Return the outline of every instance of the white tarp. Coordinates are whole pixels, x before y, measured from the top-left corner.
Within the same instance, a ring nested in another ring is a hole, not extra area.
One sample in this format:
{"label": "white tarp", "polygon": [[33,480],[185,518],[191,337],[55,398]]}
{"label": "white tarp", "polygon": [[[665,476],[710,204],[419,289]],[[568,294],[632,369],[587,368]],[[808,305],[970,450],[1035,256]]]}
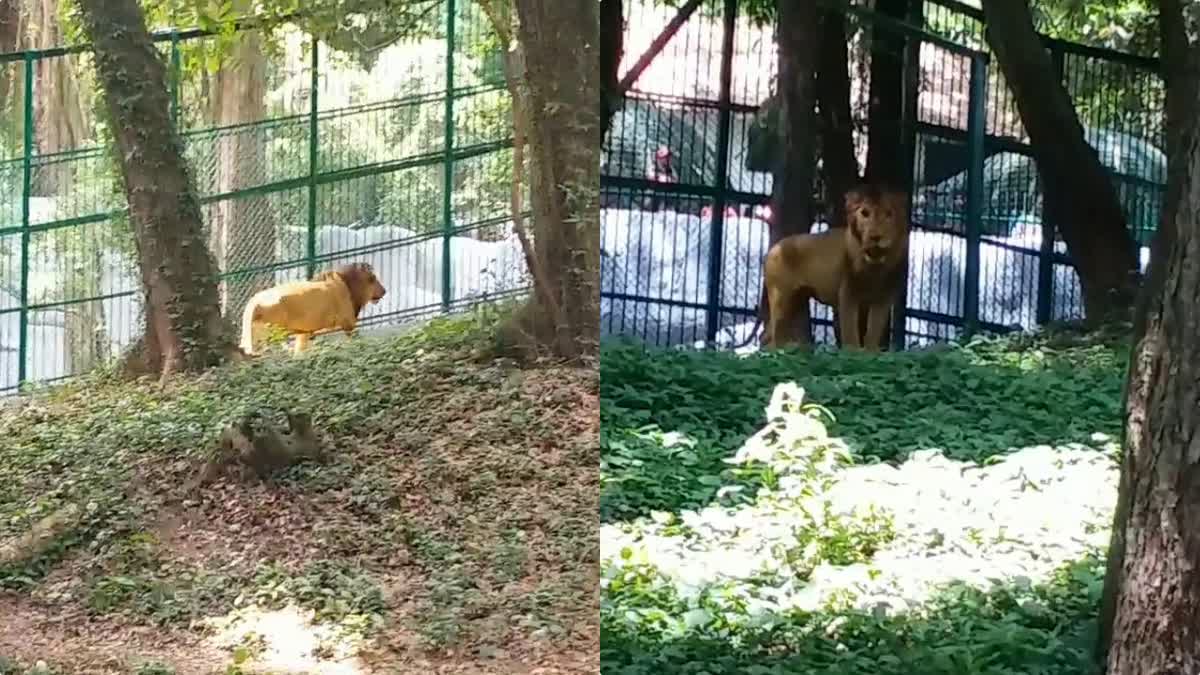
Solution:
{"label": "white tarp", "polygon": [[[699,305],[695,307],[601,297],[601,335],[625,335],[662,345],[692,344],[705,338],[711,228],[709,218],[670,211],[651,212],[616,209],[602,210],[602,253],[601,286],[603,294],[651,297],[661,301]],[[983,322],[1029,330],[1036,326],[1038,287],[1038,257],[1042,233],[1038,225],[1024,225],[1006,239],[988,239],[980,244],[979,315]],[[948,234],[918,230],[911,232],[907,308],[962,317],[966,260],[966,239]],[[761,293],[762,263],[769,239],[769,226],[761,219],[737,216],[726,218],[722,241],[721,306],[754,311]],[[1077,273],[1069,266],[1055,265],[1053,272],[1052,316],[1058,319],[1082,317],[1082,300]],[[723,312],[719,322],[718,347],[744,342],[755,319]],[[951,330],[944,324],[911,317],[906,320],[912,343],[928,342],[927,336],[948,337]],[[829,309],[813,301],[813,317],[830,318]],[[1148,262],[1149,249],[1141,249],[1142,269]],[[821,222],[815,229],[821,231],[827,226]]]}

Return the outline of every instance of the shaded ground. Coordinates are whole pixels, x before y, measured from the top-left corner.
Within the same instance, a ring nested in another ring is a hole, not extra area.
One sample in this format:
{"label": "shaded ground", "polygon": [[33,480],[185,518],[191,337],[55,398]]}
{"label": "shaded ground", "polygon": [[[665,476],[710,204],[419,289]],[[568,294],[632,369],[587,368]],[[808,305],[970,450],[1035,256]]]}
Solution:
{"label": "shaded ground", "polygon": [[[20,664],[0,672],[19,672],[42,659],[58,673],[584,673],[598,669],[597,432],[597,371],[548,365],[524,369],[502,361],[480,362],[473,353],[481,332],[470,320],[441,320],[418,332],[329,345],[299,359],[269,357],[158,391],[153,385],[89,382],[36,394],[0,415],[0,464],[7,471],[0,489],[0,543],[27,530],[31,523],[65,504],[80,504],[88,516],[41,558],[0,570],[0,655]],[[284,409],[309,411],[332,453],[327,465],[297,465],[266,485],[227,479],[185,495],[184,491],[223,425],[250,410],[275,418]]]}

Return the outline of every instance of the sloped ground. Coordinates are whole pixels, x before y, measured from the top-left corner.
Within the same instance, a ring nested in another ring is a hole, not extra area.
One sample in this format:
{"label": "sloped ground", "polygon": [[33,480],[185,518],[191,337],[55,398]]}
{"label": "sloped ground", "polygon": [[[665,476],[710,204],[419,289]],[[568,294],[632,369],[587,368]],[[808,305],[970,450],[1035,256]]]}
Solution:
{"label": "sloped ground", "polygon": [[[298,359],[280,356],[229,367],[160,391],[149,383],[83,382],[4,404],[0,414],[0,546],[64,505],[79,506],[83,523],[38,559],[0,569],[0,673],[22,673],[43,660],[48,672],[65,673],[583,673],[597,670],[598,556],[598,376],[595,370],[551,365],[522,368],[502,360],[482,362],[473,355],[486,331],[475,320],[439,320],[415,333],[326,345]],[[332,455],[328,463],[295,465],[267,484],[226,479],[186,493],[222,426],[251,410],[276,418],[284,409],[310,412]]]}

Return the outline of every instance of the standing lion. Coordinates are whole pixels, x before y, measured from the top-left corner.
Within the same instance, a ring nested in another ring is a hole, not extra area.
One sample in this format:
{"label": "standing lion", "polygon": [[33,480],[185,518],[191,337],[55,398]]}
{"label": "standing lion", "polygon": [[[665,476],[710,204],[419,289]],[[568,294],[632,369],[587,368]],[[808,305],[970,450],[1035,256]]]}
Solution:
{"label": "standing lion", "polygon": [[[811,325],[809,298],[837,308],[842,344],[850,348],[877,351],[902,279],[903,264],[907,257],[909,233],[907,193],[874,185],[863,185],[847,192],[845,199],[847,226],[815,234],[799,234],[786,237],[770,248],[764,264],[764,303],[760,320],[767,321],[766,346],[780,347],[794,340],[803,345],[809,345]],[[799,336],[787,335],[798,319],[803,328]]]}
{"label": "standing lion", "polygon": [[299,354],[308,348],[312,335],[319,331],[340,329],[351,335],[356,326],[359,314],[366,304],[378,302],[387,293],[368,263],[352,263],[318,274],[313,280],[287,282],[259,292],[250,298],[243,312],[241,349],[248,355],[253,355],[256,344],[260,342],[268,325],[277,326],[296,336],[293,354]]}

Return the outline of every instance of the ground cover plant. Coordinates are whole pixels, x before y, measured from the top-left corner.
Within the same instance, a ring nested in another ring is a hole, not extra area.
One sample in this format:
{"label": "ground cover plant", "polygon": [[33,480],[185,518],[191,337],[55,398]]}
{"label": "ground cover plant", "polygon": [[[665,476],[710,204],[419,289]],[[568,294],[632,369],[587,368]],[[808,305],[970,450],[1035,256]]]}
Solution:
{"label": "ground cover plant", "polygon": [[[306,357],[269,357],[172,383],[165,391],[152,382],[121,382],[104,374],[0,403],[0,544],[13,540],[49,514],[77,509],[79,521],[37,557],[0,566],[0,673],[504,672],[538,663],[552,673],[594,671],[596,623],[596,371],[545,364],[523,365],[486,355],[494,320],[473,316],[435,321],[416,331],[325,344]],[[251,411],[276,420],[284,410],[308,412],[329,453],[327,462],[294,465],[266,483],[221,478],[205,487],[187,489],[224,425]]]}
{"label": "ground cover plant", "polygon": [[977,339],[967,344],[912,353],[869,355],[783,352],[749,357],[605,344],[601,365],[601,661],[604,673],[928,673],[933,674],[1090,673],[1103,558],[1115,500],[1121,389],[1128,350],[1121,336],[1088,337],[1055,331],[1034,336]]}

